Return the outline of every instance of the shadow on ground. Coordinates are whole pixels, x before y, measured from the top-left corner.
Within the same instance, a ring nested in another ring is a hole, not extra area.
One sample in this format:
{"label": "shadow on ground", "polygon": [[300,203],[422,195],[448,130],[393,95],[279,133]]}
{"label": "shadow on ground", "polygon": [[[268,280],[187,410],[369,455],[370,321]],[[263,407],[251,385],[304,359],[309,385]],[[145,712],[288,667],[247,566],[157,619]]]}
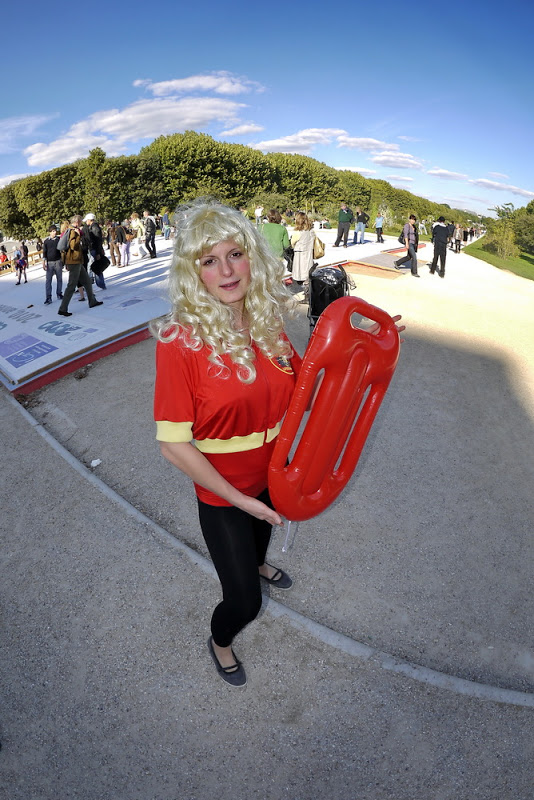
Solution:
{"label": "shadow on ground", "polygon": [[[534,691],[532,536],[533,424],[517,398],[506,364],[489,354],[446,346],[428,339],[409,336],[393,381],[354,476],[341,498],[325,514],[300,526],[293,550],[286,557],[281,555],[282,532],[277,533],[270,552],[295,576],[295,588],[287,598],[288,605],[335,629],[392,654],[447,673],[522,691]],[[189,482],[161,458],[154,436],[152,405],[154,341],[149,340],[95,363],[82,381],[70,375],[31,397],[31,413],[84,463],[102,459],[96,473],[129,501],[199,552],[206,553],[198,528],[195,498]],[[289,324],[289,333],[301,353],[306,345],[307,326],[302,318]]]}

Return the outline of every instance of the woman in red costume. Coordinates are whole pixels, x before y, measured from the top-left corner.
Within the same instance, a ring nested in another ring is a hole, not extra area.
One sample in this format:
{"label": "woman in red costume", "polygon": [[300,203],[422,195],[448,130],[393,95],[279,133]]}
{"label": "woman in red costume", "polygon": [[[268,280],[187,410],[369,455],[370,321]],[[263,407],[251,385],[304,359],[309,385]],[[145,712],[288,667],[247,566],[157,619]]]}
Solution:
{"label": "woman in red costume", "polygon": [[208,647],[220,677],[235,687],[246,684],[245,669],[231,648],[234,637],[257,616],[262,603],[260,577],[279,589],[290,589],[292,582],[288,575],[265,561],[272,526],[282,522],[272,507],[267,490],[267,471],[274,444],[291,396],[301,361],[283,331],[283,313],[290,297],[282,282],[284,268],[263,237],[242,214],[217,202],[200,200],[178,210],[174,251],[169,280],[172,311],[168,316],[154,322],[151,329],[157,337],[155,407],[158,438],[163,456],[195,482],[202,532],[222,585],[223,600],[214,610]]}

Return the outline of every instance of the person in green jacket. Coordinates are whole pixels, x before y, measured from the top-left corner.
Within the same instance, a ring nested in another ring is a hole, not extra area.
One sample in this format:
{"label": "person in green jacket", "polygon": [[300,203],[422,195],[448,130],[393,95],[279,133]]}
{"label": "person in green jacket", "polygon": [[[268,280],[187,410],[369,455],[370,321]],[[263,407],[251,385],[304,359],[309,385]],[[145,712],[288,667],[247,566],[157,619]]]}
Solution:
{"label": "person in green jacket", "polygon": [[352,210],[347,207],[346,203],[342,203],[338,215],[338,228],[336,241],[333,247],[338,247],[343,237],[343,245],[346,249],[350,226],[354,218]]}
{"label": "person in green jacket", "polygon": [[282,259],[284,251],[289,245],[289,239],[287,230],[285,226],[281,224],[282,218],[279,211],[275,209],[271,209],[267,215],[268,222],[262,225],[261,231],[269,243],[275,255]]}

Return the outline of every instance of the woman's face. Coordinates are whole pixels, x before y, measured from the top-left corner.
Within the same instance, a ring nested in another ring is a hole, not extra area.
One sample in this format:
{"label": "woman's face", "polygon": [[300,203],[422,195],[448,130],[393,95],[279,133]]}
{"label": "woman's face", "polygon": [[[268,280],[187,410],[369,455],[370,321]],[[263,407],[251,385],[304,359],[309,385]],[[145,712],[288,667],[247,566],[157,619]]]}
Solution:
{"label": "woman's face", "polygon": [[250,272],[250,261],[243,249],[235,241],[230,239],[218,243],[204,252],[200,258],[200,279],[209,293],[226,305],[232,306],[242,311],[244,307],[244,301],[251,281]]}

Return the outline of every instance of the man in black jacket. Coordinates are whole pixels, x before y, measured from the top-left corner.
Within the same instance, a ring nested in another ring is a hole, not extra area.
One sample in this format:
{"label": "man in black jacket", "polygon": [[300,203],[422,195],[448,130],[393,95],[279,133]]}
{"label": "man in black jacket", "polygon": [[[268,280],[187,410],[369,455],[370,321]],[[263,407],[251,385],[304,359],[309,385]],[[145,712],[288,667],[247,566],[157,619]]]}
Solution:
{"label": "man in black jacket", "polygon": [[436,273],[438,258],[440,259],[441,268],[437,270],[438,274],[441,278],[445,278],[445,268],[447,244],[449,237],[454,233],[454,224],[446,225],[444,216],[440,216],[437,222],[433,225],[432,232],[432,242],[434,245],[434,251],[433,260],[430,266],[430,274]]}
{"label": "man in black jacket", "polygon": [[[95,277],[95,282],[98,287],[102,289],[106,289],[103,271],[98,263],[105,254],[103,247],[103,235],[102,230],[96,219],[94,214],[88,212],[83,219],[84,225],[83,229],[82,246],[88,246],[88,263],[87,268],[92,271]],[[106,266],[110,261],[106,259]]]}
{"label": "man in black jacket", "polygon": [[[365,240],[365,229],[369,220],[369,215],[365,212],[359,207],[357,207],[355,217],[356,222],[355,227],[353,242],[353,244],[363,244]],[[360,240],[358,243],[358,238]]]}
{"label": "man in black jacket", "polygon": [[62,272],[63,266],[60,253],[57,246],[60,237],[59,236],[56,225],[51,225],[49,229],[49,236],[44,240],[43,247],[43,268],[46,273],[46,295],[45,304],[52,304],[52,279],[55,274],[56,280],[56,292],[58,300],[63,298],[62,289]]}
{"label": "man in black jacket", "polygon": [[150,214],[148,210],[145,210],[143,216],[144,216],[145,232],[145,245],[151,258],[156,258],[155,238],[156,232],[156,224],[154,218]]}

